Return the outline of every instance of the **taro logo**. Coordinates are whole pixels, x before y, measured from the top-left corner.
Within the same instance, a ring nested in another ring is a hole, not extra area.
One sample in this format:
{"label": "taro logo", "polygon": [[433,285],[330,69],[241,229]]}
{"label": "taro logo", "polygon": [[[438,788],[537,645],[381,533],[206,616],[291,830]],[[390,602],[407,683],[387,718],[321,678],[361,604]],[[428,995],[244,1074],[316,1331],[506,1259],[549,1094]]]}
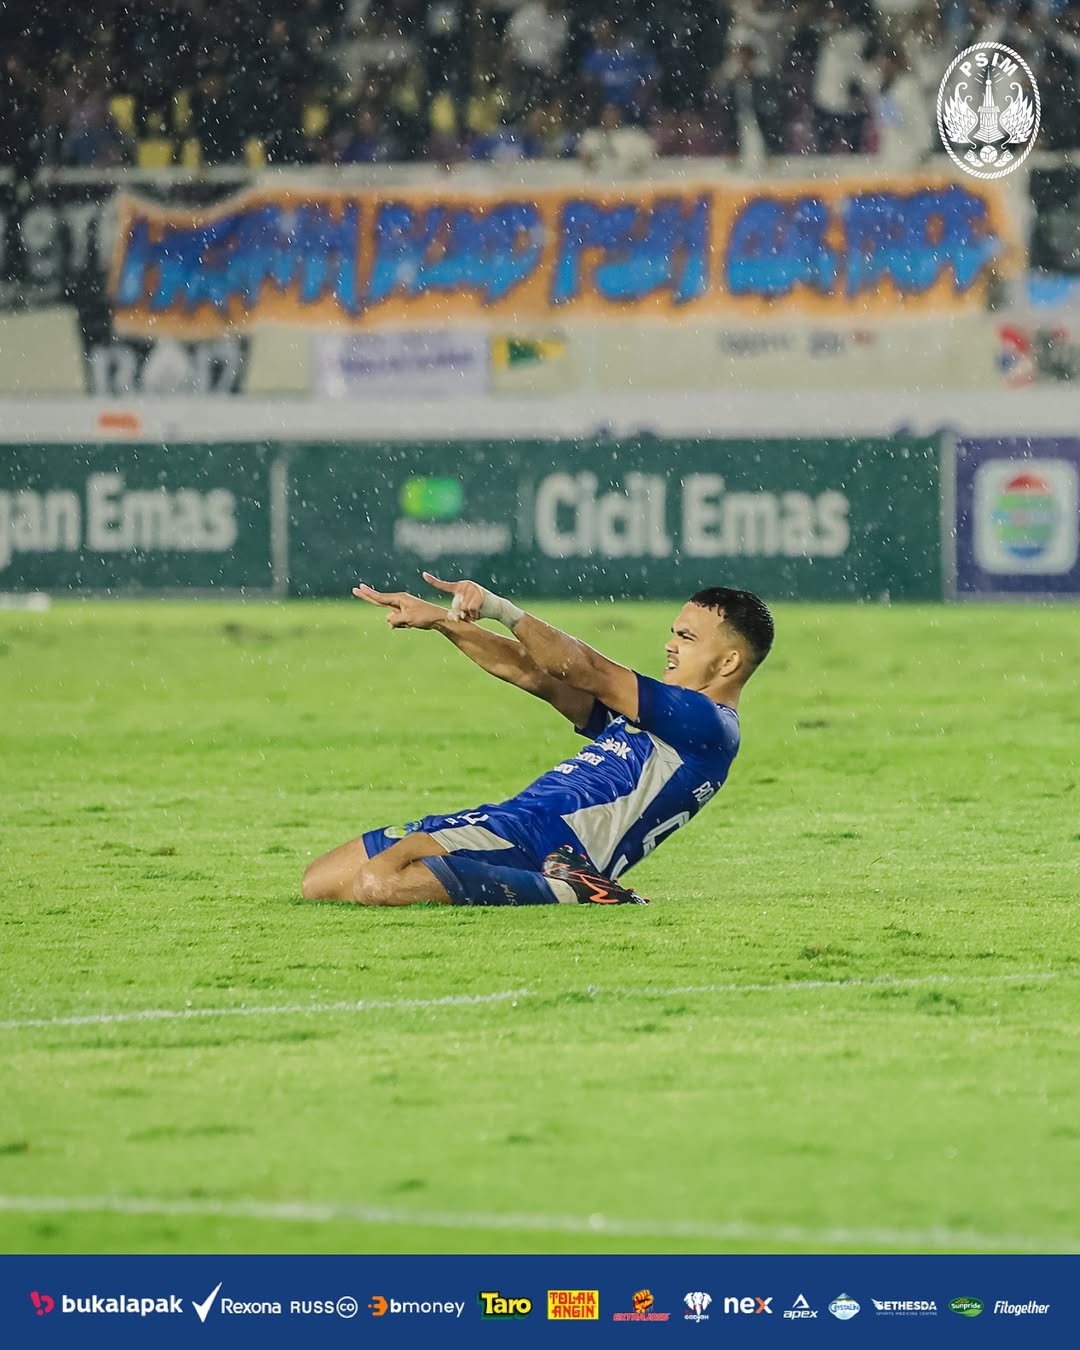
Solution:
{"label": "taro logo", "polygon": [[984,1311],[984,1303],[979,1298],[959,1297],[951,1300],[948,1306],[951,1312],[968,1317],[976,1317]]}

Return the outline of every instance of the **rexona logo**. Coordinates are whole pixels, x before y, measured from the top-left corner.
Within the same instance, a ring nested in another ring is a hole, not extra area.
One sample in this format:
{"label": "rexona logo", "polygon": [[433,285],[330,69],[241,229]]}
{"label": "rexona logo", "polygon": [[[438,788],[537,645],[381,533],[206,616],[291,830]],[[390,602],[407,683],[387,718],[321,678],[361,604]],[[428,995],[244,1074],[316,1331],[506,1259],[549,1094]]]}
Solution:
{"label": "rexona logo", "polygon": [[1028,1315],[1046,1315],[1050,1308],[1050,1304],[1042,1304],[1032,1301],[1022,1304],[1016,1304],[1003,1300],[995,1301],[994,1313],[998,1315],[1023,1316]]}
{"label": "rexona logo", "polygon": [[684,1313],[684,1320],[689,1320],[698,1323],[708,1319],[708,1315],[705,1310],[712,1302],[711,1294],[703,1292],[691,1292],[684,1295],[684,1302],[687,1306],[688,1311]]}
{"label": "rexona logo", "polygon": [[41,1294],[36,1290],[30,1292],[30,1297],[36,1310],[38,1316],[46,1315],[52,1312],[55,1306],[55,1301],[49,1294]]}
{"label": "rexona logo", "polygon": [[959,1297],[951,1300],[948,1305],[950,1311],[959,1315],[970,1317],[978,1317],[984,1310],[984,1302],[978,1298]]}
{"label": "rexona logo", "polygon": [[772,1314],[772,1297],[764,1298],[753,1296],[739,1298],[735,1297],[725,1297],[723,1301],[723,1310],[725,1314]]}
{"label": "rexona logo", "polygon": [[668,1321],[670,1316],[668,1312],[653,1312],[654,1298],[650,1290],[643,1289],[636,1292],[633,1296],[633,1312],[617,1312],[613,1314],[613,1320],[619,1321],[642,1322],[655,1322]]}
{"label": "rexona logo", "polygon": [[876,1299],[872,1300],[876,1314],[887,1316],[916,1316],[937,1315],[938,1309],[935,1301],[919,1300],[908,1300],[898,1301],[894,1300],[880,1301]]}
{"label": "rexona logo", "polygon": [[547,1295],[547,1316],[549,1320],[597,1320],[599,1316],[599,1294],[597,1290],[548,1290]]}
{"label": "rexona logo", "polygon": [[481,1307],[481,1315],[485,1318],[514,1318],[528,1316],[532,1311],[532,1301],[524,1297],[508,1297],[496,1292],[480,1292],[477,1297]]}
{"label": "rexona logo", "polygon": [[794,1301],[791,1307],[783,1312],[783,1319],[788,1320],[808,1319],[817,1317],[817,1310],[811,1309],[804,1295],[800,1293]]}
{"label": "rexona logo", "polygon": [[371,1298],[368,1307],[374,1317],[380,1317],[388,1315],[445,1315],[460,1318],[465,1308],[464,1302],[441,1301],[401,1301],[377,1295]]}
{"label": "rexona logo", "polygon": [[857,1315],[860,1310],[860,1304],[849,1296],[845,1294],[841,1294],[829,1304],[829,1310],[832,1315],[840,1320],[849,1320]]}
{"label": "rexona logo", "polygon": [[97,473],[87,476],[83,498],[69,490],[36,490],[0,491],[0,571],[9,565],[15,553],[51,553],[88,551],[101,554],[165,550],[186,553],[224,553],[233,547],[238,535],[237,502],[233,493],[222,488],[203,491],[189,487],[130,490],[119,473]]}

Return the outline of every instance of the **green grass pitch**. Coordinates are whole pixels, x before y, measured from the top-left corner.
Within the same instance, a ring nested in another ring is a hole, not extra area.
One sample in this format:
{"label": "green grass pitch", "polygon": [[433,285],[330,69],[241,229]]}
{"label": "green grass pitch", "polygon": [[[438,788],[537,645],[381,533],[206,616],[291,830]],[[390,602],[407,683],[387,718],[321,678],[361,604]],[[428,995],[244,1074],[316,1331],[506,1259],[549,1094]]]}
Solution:
{"label": "green grass pitch", "polygon": [[[590,1252],[1075,1251],[1080,1137],[1080,625],[1075,608],[779,606],[777,647],[743,699],[743,750],[720,797],[632,875],[651,908],[370,910],[298,899],[305,861],[364,828],[504,798],[571,751],[575,736],[548,708],[484,676],[434,633],[389,633],[379,612],[358,603],[59,603],[47,614],[0,614],[0,1055],[0,1229],[3,1251]],[[546,603],[535,608],[625,662],[656,674],[674,605]]]}

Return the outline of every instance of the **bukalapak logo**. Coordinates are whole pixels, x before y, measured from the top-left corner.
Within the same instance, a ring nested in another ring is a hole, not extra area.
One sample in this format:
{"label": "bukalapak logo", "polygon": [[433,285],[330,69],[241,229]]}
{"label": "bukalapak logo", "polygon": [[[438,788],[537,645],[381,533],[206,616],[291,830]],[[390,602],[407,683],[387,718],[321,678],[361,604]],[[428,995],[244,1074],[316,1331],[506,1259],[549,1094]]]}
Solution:
{"label": "bukalapak logo", "polygon": [[184,1309],[182,1297],[174,1294],[154,1296],[139,1296],[128,1294],[93,1294],[82,1296],[62,1294],[60,1298],[59,1309],[62,1314],[91,1315],[116,1315],[145,1317],[153,1315],[170,1315],[183,1314]]}
{"label": "bukalapak logo", "polygon": [[30,1292],[30,1298],[34,1306],[38,1316],[43,1316],[53,1312],[55,1305],[55,1301],[49,1294],[42,1294],[35,1290]]}

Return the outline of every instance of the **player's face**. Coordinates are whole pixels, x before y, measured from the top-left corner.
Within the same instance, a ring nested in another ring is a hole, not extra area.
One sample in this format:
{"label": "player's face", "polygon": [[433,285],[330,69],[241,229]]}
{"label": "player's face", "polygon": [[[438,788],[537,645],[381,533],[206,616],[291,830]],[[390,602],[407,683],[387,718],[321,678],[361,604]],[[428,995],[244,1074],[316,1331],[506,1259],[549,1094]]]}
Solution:
{"label": "player's face", "polygon": [[680,612],[672,626],[671,635],[665,646],[665,667],[663,677],[664,683],[694,690],[703,690],[716,679],[719,669],[733,648],[719,614],[715,611],[687,603]]}

